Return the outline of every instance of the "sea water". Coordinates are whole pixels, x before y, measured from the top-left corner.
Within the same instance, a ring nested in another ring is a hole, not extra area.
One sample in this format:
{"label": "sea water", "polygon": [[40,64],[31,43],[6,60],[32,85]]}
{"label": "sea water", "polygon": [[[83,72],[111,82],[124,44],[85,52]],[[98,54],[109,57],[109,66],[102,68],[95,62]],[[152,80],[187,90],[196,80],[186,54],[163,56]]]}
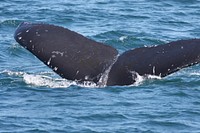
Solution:
{"label": "sea water", "polygon": [[138,77],[137,84],[126,86],[121,86],[99,87],[94,84],[89,83],[81,84],[63,79],[59,77],[29,52],[23,48],[14,40],[13,35],[18,25],[23,21],[48,23],[61,26],[68,28],[96,41],[101,42],[116,48],[121,53],[128,50],[140,47],[158,45],[177,40],[183,39],[200,38],[200,1],[198,0],[106,0],[50,0],[46,1],[36,0],[29,1],[21,0],[1,0],[0,3],[0,110],[0,132],[13,133],[13,132],[20,133],[78,133],[83,132],[110,133],[114,132],[119,133],[137,132],[156,133],[182,132],[186,133],[190,132],[200,132],[200,66],[196,65],[182,70],[164,78],[152,77],[147,78]]}

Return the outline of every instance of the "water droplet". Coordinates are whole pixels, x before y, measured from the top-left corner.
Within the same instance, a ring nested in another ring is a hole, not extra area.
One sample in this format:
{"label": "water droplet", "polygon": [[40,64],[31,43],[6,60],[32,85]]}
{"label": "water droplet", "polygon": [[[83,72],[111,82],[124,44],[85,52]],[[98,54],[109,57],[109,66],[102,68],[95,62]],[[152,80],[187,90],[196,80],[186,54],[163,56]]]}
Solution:
{"label": "water droplet", "polygon": [[58,69],[58,67],[54,67],[54,70],[57,71]]}
{"label": "water droplet", "polygon": [[51,62],[51,58],[50,58],[47,63],[47,65],[50,65]]}

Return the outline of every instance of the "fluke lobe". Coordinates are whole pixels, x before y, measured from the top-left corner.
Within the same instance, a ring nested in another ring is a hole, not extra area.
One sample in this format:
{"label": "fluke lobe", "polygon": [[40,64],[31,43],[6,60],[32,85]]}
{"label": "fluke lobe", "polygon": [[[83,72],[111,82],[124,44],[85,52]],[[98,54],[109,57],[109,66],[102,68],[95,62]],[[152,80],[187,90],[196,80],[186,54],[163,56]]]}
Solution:
{"label": "fluke lobe", "polygon": [[[18,27],[15,32],[14,37],[17,42],[33,54],[45,64],[49,67],[55,72],[62,77],[69,80],[74,80],[78,82],[91,81],[98,84],[101,79],[104,78],[105,84],[110,86],[115,85],[130,85],[134,83],[136,77],[136,73],[142,76],[149,75],[155,75],[163,77],[168,75],[181,69],[182,68],[196,64],[200,62],[200,39],[182,40],[169,43],[152,47],[146,47],[138,48],[131,50],[125,52],[119,55],[116,49],[107,45],[97,42],[96,42],[68,29],[62,27],[46,24],[37,24],[33,23],[23,22]],[[104,74],[107,73],[107,76]]]}

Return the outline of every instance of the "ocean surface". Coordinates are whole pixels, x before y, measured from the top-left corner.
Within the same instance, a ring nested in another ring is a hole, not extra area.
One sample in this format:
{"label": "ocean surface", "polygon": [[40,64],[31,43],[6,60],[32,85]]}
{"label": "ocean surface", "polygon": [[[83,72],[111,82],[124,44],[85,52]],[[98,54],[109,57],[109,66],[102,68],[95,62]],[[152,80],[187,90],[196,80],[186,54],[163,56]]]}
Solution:
{"label": "ocean surface", "polygon": [[164,78],[154,77],[147,79],[139,78],[135,85],[125,86],[100,87],[90,84],[79,84],[62,79],[53,72],[29,52],[23,48],[14,40],[13,35],[18,25],[23,21],[48,23],[61,26],[68,28],[96,41],[101,42],[114,47],[121,53],[127,50],[139,47],[157,45],[177,40],[183,39],[200,38],[200,0],[95,0],[50,0],[46,1],[36,0],[29,1],[21,0],[1,0],[0,3],[0,133],[102,133],[131,133],[135,132],[142,133],[200,133],[200,65],[196,65],[182,70]]}

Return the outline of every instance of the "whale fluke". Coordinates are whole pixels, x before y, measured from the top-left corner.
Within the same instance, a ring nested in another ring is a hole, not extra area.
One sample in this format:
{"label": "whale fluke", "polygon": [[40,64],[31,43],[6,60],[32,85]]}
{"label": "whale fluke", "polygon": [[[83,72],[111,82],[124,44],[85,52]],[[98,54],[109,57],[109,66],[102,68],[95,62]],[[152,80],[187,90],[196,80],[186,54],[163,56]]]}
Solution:
{"label": "whale fluke", "polygon": [[[137,74],[144,76],[147,75],[155,75],[163,77],[168,75],[181,69],[182,68],[194,65],[200,62],[200,39],[182,40],[176,41],[161,45],[150,47],[146,47],[138,48],[131,50],[125,52],[118,56],[117,50],[110,46],[97,42],[96,42],[68,29],[62,27],[46,24],[37,24],[33,23],[23,22],[18,27],[15,32],[14,37],[17,42],[28,50],[32,53],[45,64],[49,67],[55,72],[62,77],[69,80],[74,80],[80,82],[87,81],[91,81],[97,84],[102,77],[106,78],[105,83],[110,86],[115,85],[130,85],[134,83]],[[103,75],[108,74],[107,77]]]}
{"label": "whale fluke", "polygon": [[136,77],[135,72],[142,76],[147,75],[154,75],[163,77],[175,72],[181,69],[182,68],[194,65],[200,62],[200,39],[192,39],[190,40],[182,40],[171,42],[167,44],[150,47],[137,48],[129,51],[124,52],[118,59],[112,67],[109,74],[108,78],[107,85],[129,85],[134,83],[135,81],[134,77]]}

